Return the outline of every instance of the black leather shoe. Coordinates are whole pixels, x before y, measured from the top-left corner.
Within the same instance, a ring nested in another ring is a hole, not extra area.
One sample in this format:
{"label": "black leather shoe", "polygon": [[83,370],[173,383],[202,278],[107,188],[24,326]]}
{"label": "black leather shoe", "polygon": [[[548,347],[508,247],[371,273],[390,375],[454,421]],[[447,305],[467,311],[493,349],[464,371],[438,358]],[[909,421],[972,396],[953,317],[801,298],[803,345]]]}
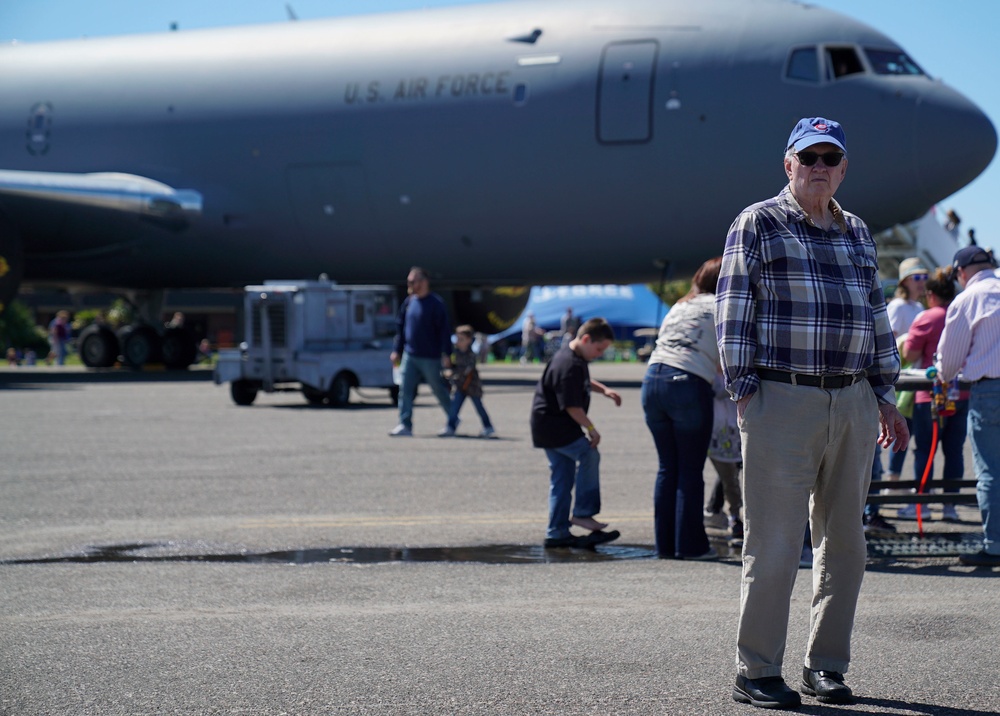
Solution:
{"label": "black leather shoe", "polygon": [[548,549],[559,548],[584,548],[588,546],[585,542],[586,538],[581,536],[569,535],[570,536],[559,538],[546,538],[544,542],[544,548]]}
{"label": "black leather shoe", "polygon": [[549,549],[563,548],[582,549],[591,549],[597,545],[616,540],[620,537],[620,531],[614,530],[609,532],[601,531],[595,531],[583,536],[570,535],[562,538],[546,538],[544,544],[544,548]]}
{"label": "black leather shoe", "polygon": [[587,547],[591,547],[608,542],[614,541],[620,537],[620,533],[618,530],[606,531],[595,531],[581,538],[585,542]]}
{"label": "black leather shoe", "polygon": [[962,564],[972,566],[1000,566],[1000,555],[993,555],[982,550],[974,554],[963,554],[958,557]]}
{"label": "black leather shoe", "polygon": [[748,679],[741,675],[737,675],[733,691],[733,698],[736,702],[749,704],[755,707],[781,709],[794,709],[801,706],[801,699],[799,694],[788,687],[781,676]]}
{"label": "black leather shoe", "polygon": [[838,672],[822,670],[813,670],[804,666],[802,680],[802,693],[816,697],[820,702],[845,704],[854,702],[852,690],[844,684],[844,675]]}

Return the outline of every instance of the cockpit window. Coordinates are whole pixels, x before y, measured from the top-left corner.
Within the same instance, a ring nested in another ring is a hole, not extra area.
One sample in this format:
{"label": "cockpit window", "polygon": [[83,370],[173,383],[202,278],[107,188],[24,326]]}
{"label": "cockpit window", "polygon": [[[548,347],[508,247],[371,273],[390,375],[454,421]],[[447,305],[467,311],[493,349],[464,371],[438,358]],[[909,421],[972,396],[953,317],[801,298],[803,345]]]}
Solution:
{"label": "cockpit window", "polygon": [[840,79],[853,74],[859,74],[865,71],[857,52],[854,47],[826,47],[827,61],[827,79]]}
{"label": "cockpit window", "polygon": [[864,52],[875,73],[879,75],[925,75],[920,67],[903,52],[898,50],[884,50],[865,48]]}
{"label": "cockpit window", "polygon": [[793,50],[790,55],[788,65],[786,71],[786,77],[790,79],[819,83],[818,57],[816,48],[811,47],[809,48],[801,48]]}

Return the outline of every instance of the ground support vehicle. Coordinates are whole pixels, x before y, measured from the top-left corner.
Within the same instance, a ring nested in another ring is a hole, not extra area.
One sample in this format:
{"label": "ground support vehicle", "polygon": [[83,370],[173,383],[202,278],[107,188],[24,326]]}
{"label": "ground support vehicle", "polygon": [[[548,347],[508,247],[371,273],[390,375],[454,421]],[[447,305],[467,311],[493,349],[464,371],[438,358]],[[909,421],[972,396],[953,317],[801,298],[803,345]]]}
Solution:
{"label": "ground support vehicle", "polygon": [[239,405],[251,405],[260,391],[300,390],[310,403],[343,406],[349,402],[352,388],[385,388],[395,404],[398,400],[398,387],[394,383],[390,355],[396,328],[397,298],[396,289],[390,286],[344,286],[322,278],[316,281],[268,281],[262,285],[246,286],[244,298],[244,340],[238,349],[220,351],[214,377],[216,384],[230,382],[232,399]]}

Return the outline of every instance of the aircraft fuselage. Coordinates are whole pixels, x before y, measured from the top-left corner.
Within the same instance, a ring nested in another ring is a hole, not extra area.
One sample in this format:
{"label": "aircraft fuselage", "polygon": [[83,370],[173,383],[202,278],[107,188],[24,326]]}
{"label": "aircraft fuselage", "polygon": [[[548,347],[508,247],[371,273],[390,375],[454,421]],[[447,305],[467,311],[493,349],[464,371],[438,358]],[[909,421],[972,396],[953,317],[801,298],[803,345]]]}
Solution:
{"label": "aircraft fuselage", "polygon": [[198,193],[201,210],[176,223],[54,195],[0,193],[0,209],[23,245],[25,281],[87,283],[137,288],[227,286],[326,273],[342,282],[398,282],[412,264],[428,266],[438,284],[621,283],[654,278],[665,261],[680,273],[721,252],[727,228],[741,208],[781,190],[783,141],[799,116],[837,118],[847,130],[851,166],[838,200],[876,229],[915,218],[974,178],[990,160],[997,136],[981,112],[957,93],[924,75],[859,74],[801,82],[787,77],[791,49],[832,44],[898,50],[894,42],[864,25],[818,9],[782,2],[624,0],[616,3],[533,0],[388,15],[0,48],[0,170],[62,174],[122,173]]}

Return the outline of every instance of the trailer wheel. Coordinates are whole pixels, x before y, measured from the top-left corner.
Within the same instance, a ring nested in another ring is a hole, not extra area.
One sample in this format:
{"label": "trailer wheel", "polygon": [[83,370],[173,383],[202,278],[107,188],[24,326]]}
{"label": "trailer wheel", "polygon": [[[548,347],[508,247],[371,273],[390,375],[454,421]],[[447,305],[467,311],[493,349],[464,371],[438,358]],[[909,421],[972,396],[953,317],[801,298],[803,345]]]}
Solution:
{"label": "trailer wheel", "polygon": [[343,372],[337,375],[332,382],[328,393],[328,397],[331,405],[335,407],[342,407],[348,405],[350,400],[350,393],[351,389],[357,383],[351,373]]}
{"label": "trailer wheel", "polygon": [[254,402],[258,392],[258,386],[254,382],[243,379],[231,382],[231,395],[233,400],[237,405],[248,406]]}
{"label": "trailer wheel", "polygon": [[325,393],[314,387],[309,385],[303,384],[301,388],[301,392],[309,404],[316,406],[325,405],[328,401],[329,397],[327,393]]}

